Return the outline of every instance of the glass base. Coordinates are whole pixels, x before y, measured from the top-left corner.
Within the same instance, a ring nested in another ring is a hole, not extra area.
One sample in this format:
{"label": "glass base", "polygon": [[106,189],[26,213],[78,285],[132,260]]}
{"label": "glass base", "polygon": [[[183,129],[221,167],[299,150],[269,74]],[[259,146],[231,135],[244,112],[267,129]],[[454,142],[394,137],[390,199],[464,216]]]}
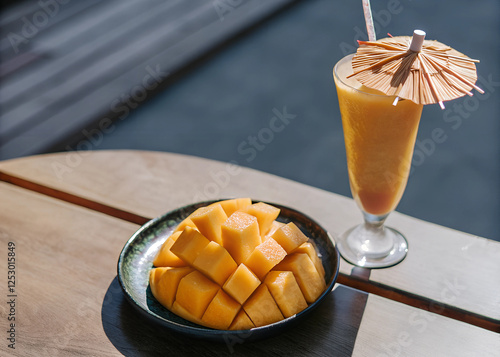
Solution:
{"label": "glass base", "polygon": [[392,266],[402,261],[406,256],[408,249],[408,243],[404,236],[399,232],[391,228],[383,226],[379,227],[375,230],[365,223],[352,228],[347,231],[336,240],[338,250],[343,258],[350,263],[357,266],[369,268],[383,268]]}

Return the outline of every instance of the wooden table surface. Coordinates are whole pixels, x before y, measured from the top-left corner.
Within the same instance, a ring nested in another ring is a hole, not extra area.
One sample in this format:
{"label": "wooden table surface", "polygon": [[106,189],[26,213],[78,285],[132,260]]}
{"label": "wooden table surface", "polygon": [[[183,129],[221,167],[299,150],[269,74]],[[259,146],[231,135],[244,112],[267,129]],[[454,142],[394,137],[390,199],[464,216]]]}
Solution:
{"label": "wooden table surface", "polygon": [[[392,214],[387,223],[403,232],[409,240],[409,256],[400,264],[389,269],[372,270],[356,268],[342,260],[339,282],[323,304],[308,319],[285,334],[259,342],[229,341],[225,344],[193,340],[150,324],[139,315],[125,299],[116,276],[116,265],[119,253],[130,236],[146,221],[185,204],[210,199],[247,196],[296,208],[314,218],[335,236],[361,220],[361,215],[351,199],[261,172],[224,163],[176,154],[132,151],[97,151],[45,155],[0,162],[0,239],[5,263],[0,265],[2,300],[0,315],[3,334],[0,355],[28,356],[201,355],[251,355],[386,356],[499,356],[500,345],[500,243],[435,225],[397,213]],[[13,295],[8,289],[8,242],[14,242],[16,284]],[[12,313],[9,299],[14,299],[15,349],[10,348],[8,339]]]}

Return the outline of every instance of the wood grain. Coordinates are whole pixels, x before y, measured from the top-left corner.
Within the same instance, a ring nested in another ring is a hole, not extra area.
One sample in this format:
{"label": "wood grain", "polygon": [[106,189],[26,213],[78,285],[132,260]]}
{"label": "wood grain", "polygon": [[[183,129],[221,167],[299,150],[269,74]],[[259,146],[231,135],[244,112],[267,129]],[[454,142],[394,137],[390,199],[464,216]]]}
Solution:
{"label": "wood grain", "polygon": [[[155,217],[183,205],[209,199],[250,196],[255,199],[279,203],[297,209],[314,218],[335,236],[359,222],[361,218],[358,208],[351,199],[268,174],[230,164],[176,154],[129,151],[99,151],[95,152],[72,152],[32,157],[0,162],[0,179],[8,181],[23,180],[37,184],[38,190],[53,196],[55,190],[70,195],[98,204],[104,213],[123,211],[142,219]],[[388,218],[388,224],[403,232],[409,240],[410,248],[408,256],[402,263],[389,269],[369,270],[356,268],[342,260],[340,282],[418,307],[468,322],[500,333],[500,282],[494,278],[500,276],[500,243],[467,234],[426,222],[395,212]]]}
{"label": "wood grain", "polygon": [[[386,353],[385,346],[392,346],[401,339],[401,331],[407,331],[412,342],[402,350],[404,355],[429,355],[451,352],[455,355],[492,355],[498,350],[499,338],[495,333],[340,285],[328,297],[308,318],[284,334],[263,341],[247,342],[243,339],[229,340],[224,344],[203,341],[175,334],[146,320],[126,301],[116,278],[116,263],[121,247],[139,226],[113,217],[9,184],[0,182],[0,235],[3,248],[10,241],[16,244],[16,327],[18,334],[15,351],[8,348],[6,343],[0,344],[0,355],[27,356],[113,356],[186,355],[223,356],[237,354],[252,356],[270,355],[283,356],[297,354],[323,356],[372,356],[374,352]],[[1,326],[7,332],[7,309],[0,309]],[[0,274],[7,276],[6,264],[0,264]]]}
{"label": "wood grain", "polygon": [[[116,355],[114,348],[104,333],[101,321],[101,309],[107,288],[116,276],[116,263],[121,249],[127,240],[137,229],[137,225],[4,183],[0,183],[0,233],[3,256],[5,256],[7,242],[15,242],[16,251],[16,319],[17,341],[15,350],[8,349],[5,339],[0,346],[0,356],[8,352],[15,356],[64,356],[78,354],[106,356]],[[0,312],[2,331],[7,331],[7,310],[2,308]],[[7,277],[7,264],[1,264],[0,274]],[[6,295],[6,283],[2,282],[1,290],[3,300]]]}

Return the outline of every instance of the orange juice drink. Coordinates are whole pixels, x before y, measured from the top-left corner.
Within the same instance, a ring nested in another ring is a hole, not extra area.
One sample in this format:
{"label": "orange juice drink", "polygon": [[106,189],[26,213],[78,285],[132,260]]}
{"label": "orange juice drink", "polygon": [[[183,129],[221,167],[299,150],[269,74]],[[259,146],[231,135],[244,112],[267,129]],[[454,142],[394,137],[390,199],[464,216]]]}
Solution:
{"label": "orange juice drink", "polygon": [[408,179],[416,136],[423,106],[408,100],[401,100],[394,106],[395,97],[386,95],[381,92],[363,86],[354,79],[345,77],[352,73],[351,56],[347,56],[337,64],[334,70],[334,74],[343,126],[351,191],[358,205],[367,213],[378,216],[386,215],[395,209],[403,194]]}

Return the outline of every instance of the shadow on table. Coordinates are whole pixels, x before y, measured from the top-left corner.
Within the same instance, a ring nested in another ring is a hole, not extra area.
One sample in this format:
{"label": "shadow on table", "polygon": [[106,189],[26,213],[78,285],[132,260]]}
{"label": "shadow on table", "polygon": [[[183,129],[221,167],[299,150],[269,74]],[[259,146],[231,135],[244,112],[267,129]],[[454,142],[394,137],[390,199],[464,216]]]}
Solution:
{"label": "shadow on table", "polygon": [[101,317],[104,330],[108,338],[117,349],[126,356],[151,356],[162,355],[191,356],[195,355],[214,356],[232,355],[234,353],[248,355],[295,355],[299,353],[300,355],[351,356],[359,327],[362,318],[368,295],[362,292],[340,285],[327,297],[323,303],[302,322],[279,336],[255,342],[246,342],[242,340],[229,341],[225,343],[211,342],[193,338],[176,333],[146,319],[125,299],[116,276],[108,288],[102,304]]}

